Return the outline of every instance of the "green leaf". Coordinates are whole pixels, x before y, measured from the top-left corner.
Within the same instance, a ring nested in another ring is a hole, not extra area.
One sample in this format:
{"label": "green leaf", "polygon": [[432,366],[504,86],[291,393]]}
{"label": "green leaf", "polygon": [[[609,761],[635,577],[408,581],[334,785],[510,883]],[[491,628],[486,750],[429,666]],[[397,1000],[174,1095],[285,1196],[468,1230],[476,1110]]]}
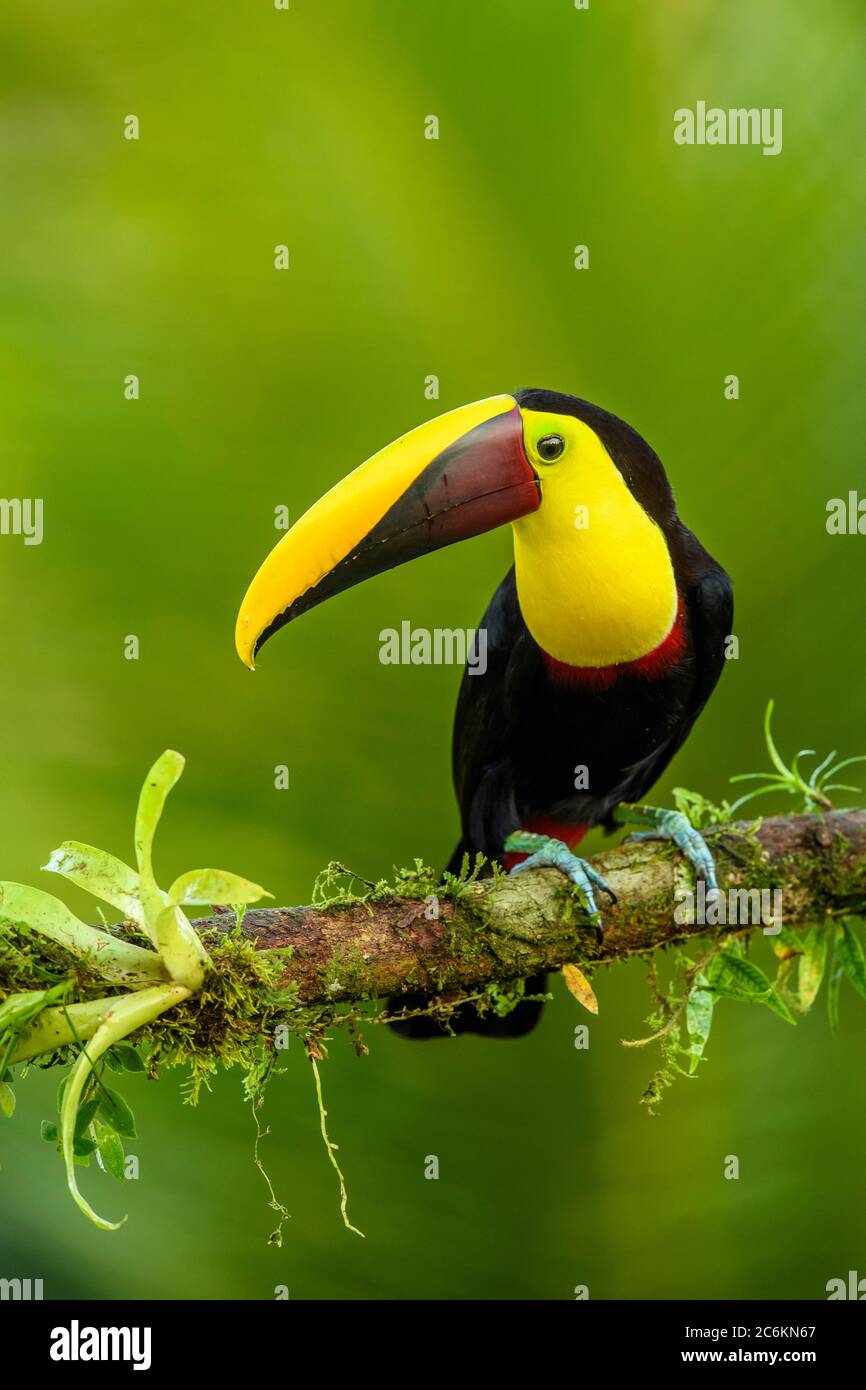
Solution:
{"label": "green leaf", "polygon": [[[731,806],[731,812],[732,816],[742,807],[758,797],[788,791],[788,788],[779,784],[772,784],[763,786],[738,798]],[[731,781],[743,779],[730,778]]]}
{"label": "green leaf", "polygon": [[710,1034],[713,1014],[714,996],[706,987],[708,981],[702,973],[697,978],[689,994],[686,1010],[687,1028],[690,1041],[689,1051],[690,1061],[689,1068],[691,1073],[695,1072],[702,1056]]}
{"label": "green leaf", "polygon": [[[135,821],[135,850],[140,879],[140,897],[146,920],[146,930],[159,951],[157,922],[166,902],[166,897],[159,889],[154,875],[152,859],[154,837],[167,797],[183,773],[184,759],[179,753],[168,750],[160,756],[147,775],[140,794]],[[174,963],[168,960],[168,970],[174,974]]]}
{"label": "green leaf", "polygon": [[714,986],[717,992],[724,992],[751,1002],[763,1003],[779,1016],[794,1025],[796,1021],[791,1011],[763,971],[751,961],[729,950],[723,950],[718,957],[724,967],[720,982]]}
{"label": "green leaf", "polygon": [[832,771],[829,766],[837,755],[837,750],[832,750],[813,770],[810,776],[808,785],[811,790],[816,790],[818,786],[822,774],[828,775],[832,775]]}
{"label": "green leaf", "polygon": [[141,900],[146,919],[147,930],[173,980],[193,990],[200,988],[209,959],[201,940],[179,908],[159,889],[154,876],[152,860],[153,840],[167,797],[181,775],[184,767],[184,758],[178,753],[167,749],[155,763],[148,774],[140,794],[135,823],[135,847],[141,887]]}
{"label": "green leaf", "polygon": [[711,960],[708,969],[704,972],[708,987],[712,987],[720,980],[724,972],[724,964],[720,957],[720,954],[715,954]]}
{"label": "green leaf", "polygon": [[59,1140],[59,1131],[58,1126],[55,1122],[41,1121],[40,1132],[41,1137],[44,1141],[56,1144]]}
{"label": "green leaf", "polygon": [[115,1061],[121,1071],[134,1072],[141,1072],[145,1070],[145,1065],[139,1053],[133,1045],[126,1043],[120,1043],[112,1047],[106,1055],[106,1062]]}
{"label": "green leaf", "polygon": [[732,973],[724,958],[726,952],[721,952],[713,957],[706,972],[706,987],[717,997],[743,998],[743,989],[738,980]]}
{"label": "green leaf", "polygon": [[771,723],[774,706],[774,700],[770,699],[768,703],[765,714],[764,729],[766,746],[771,759],[779,774],[787,780],[792,779],[792,774],[782,759],[776,747],[771,730]]}
{"label": "green leaf", "polygon": [[781,1018],[793,1025],[796,1025],[796,1018],[783,998],[775,988],[771,987],[768,995],[762,1002]]}
{"label": "green leaf", "polygon": [[84,1135],[93,1121],[100,1106],[100,1098],[97,1096],[90,1100],[78,1105],[74,1128],[74,1134],[76,1139]]}
{"label": "green leaf", "polygon": [[786,786],[788,779],[782,775],[765,772],[751,772],[731,775],[728,780],[732,783],[739,783],[748,780],[752,780],[772,782],[780,786]]}
{"label": "green leaf", "polygon": [[94,1128],[96,1133],[99,1159],[104,1169],[120,1182],[125,1182],[125,1155],[122,1141],[117,1132],[108,1125],[97,1120]]}
{"label": "green leaf", "polygon": [[805,938],[803,954],[799,957],[799,971],[798,980],[800,1008],[805,1012],[810,1009],[816,998],[823,980],[826,964],[830,931],[816,923],[809,930]]}
{"label": "green leaf", "polygon": [[6,1118],[11,1118],[15,1109],[16,1100],[15,1095],[12,1089],[7,1083],[0,1081],[0,1111]]}
{"label": "green leaf", "polygon": [[792,760],[791,771],[794,776],[798,776],[800,758],[816,756],[816,749],[805,748],[798,751]]}
{"label": "green leaf", "polygon": [[117,908],[124,914],[124,918],[144,927],[145,919],[140,900],[140,877],[132,868],[105,851],[74,841],[67,841],[54,851],[43,869],[63,876],[97,897]]}
{"label": "green leaf", "polygon": [[165,978],[165,969],[154,953],[118,938],[107,931],[84,924],[57,898],[41,890],[10,882],[1,882],[0,887],[0,922],[15,927],[23,925],[43,935],[63,947],[79,960],[87,961],[105,980],[148,983]]}
{"label": "green leaf", "polygon": [[77,1158],[89,1158],[97,1148],[97,1142],[91,1138],[84,1136],[78,1136],[74,1138],[73,1147],[74,1156]]}
{"label": "green leaf", "polygon": [[155,886],[152,864],[152,852],[155,833],[168,796],[182,774],[185,763],[183,756],[172,750],[167,750],[157,760],[148,773],[140,794],[135,823],[135,842],[136,858],[141,878],[149,880],[149,887]]}
{"label": "green leaf", "polygon": [[[827,769],[825,776],[828,778],[836,775],[847,766],[862,762],[866,762],[866,755],[857,755],[855,756],[846,758],[833,766]],[[835,755],[834,751],[826,761],[830,762]]]}
{"label": "green leaf", "polygon": [[[8,996],[0,1007],[0,1033],[16,1033],[29,1024],[47,1006],[49,991],[45,990],[22,991]],[[58,997],[55,989],[51,1002],[55,1002]]]}
{"label": "green leaf", "polygon": [[118,1223],[107,1222],[94,1211],[80,1192],[74,1170],[76,1160],[71,1148],[76,1109],[96,1063],[108,1049],[176,1004],[189,997],[191,992],[185,987],[175,984],[167,984],[112,998],[109,1008],[92,1037],[86,1051],[82,1051],[71,1072],[64,1095],[60,1126],[63,1154],[69,1191],[81,1211],[100,1229],[117,1229],[127,1218]]}
{"label": "green leaf", "polygon": [[118,1134],[131,1138],[137,1137],[133,1113],[123,1097],[119,1093],[101,1086],[98,1104],[98,1112],[101,1120]]}
{"label": "green leaf", "polygon": [[156,945],[161,957],[173,979],[194,990],[199,988],[203,979],[205,965],[210,963],[202,941],[181,909],[175,905],[170,905],[160,910],[155,919]]}
{"label": "green leaf", "polygon": [[213,869],[202,869],[187,872],[176,879],[167,893],[171,902],[180,905],[229,905],[254,903],[264,897],[273,897],[263,887],[237,875],[225,871]]}
{"label": "green leaf", "polygon": [[729,949],[721,951],[718,958],[723,968],[722,981],[731,980],[742,994],[761,1000],[772,987],[768,977],[752,962]]}
{"label": "green leaf", "polygon": [[836,927],[836,958],[845,976],[861,996],[866,997],[866,959],[861,942],[847,919],[843,918]]}

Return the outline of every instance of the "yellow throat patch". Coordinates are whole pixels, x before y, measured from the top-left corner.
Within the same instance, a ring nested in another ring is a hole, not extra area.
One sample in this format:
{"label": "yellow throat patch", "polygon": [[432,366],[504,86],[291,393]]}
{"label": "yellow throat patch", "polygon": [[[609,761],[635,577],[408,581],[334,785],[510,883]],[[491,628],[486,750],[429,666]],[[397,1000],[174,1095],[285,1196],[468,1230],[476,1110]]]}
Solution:
{"label": "yellow throat patch", "polygon": [[[535,641],[555,660],[577,667],[602,667],[636,660],[655,649],[670,632],[676,617],[678,601],[675,578],[665,535],[634,497],[598,436],[586,423],[572,416],[527,410],[523,410],[525,453],[541,479],[542,500],[538,510],[512,523],[518,596],[522,615]],[[535,448],[539,440],[553,433],[563,437],[565,449],[558,461],[546,463]]]}

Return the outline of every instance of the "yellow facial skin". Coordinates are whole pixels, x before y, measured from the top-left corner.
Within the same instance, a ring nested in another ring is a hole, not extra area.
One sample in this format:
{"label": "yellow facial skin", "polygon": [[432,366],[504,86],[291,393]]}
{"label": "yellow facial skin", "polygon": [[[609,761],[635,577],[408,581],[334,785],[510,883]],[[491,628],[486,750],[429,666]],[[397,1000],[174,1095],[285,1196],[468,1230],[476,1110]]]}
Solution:
{"label": "yellow facial skin", "polygon": [[[522,410],[526,456],[541,480],[542,500],[538,510],[512,523],[518,596],[523,617],[535,641],[555,660],[577,667],[602,667],[636,660],[656,648],[670,632],[676,617],[678,598],[666,537],[631,493],[597,435],[587,424],[571,416]],[[555,462],[544,462],[535,445],[549,433],[562,436],[566,449]]]}
{"label": "yellow facial skin", "polygon": [[253,670],[255,647],[259,637],[275,618],[347,557],[396,502],[432,459],[473,428],[516,407],[511,395],[499,395],[467,405],[430,420],[382,449],[333,487],[306,512],[272,550],[249,585],[237,619],[235,637],[237,652],[243,662]]}

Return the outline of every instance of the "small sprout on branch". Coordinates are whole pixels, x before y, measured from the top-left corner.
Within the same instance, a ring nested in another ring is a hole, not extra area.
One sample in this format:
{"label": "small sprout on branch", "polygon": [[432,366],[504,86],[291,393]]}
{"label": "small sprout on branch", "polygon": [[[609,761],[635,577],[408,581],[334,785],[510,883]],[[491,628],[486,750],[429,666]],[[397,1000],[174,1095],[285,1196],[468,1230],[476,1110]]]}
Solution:
{"label": "small sprout on branch", "polygon": [[776,772],[736,774],[729,779],[732,783],[759,781],[762,785],[740,797],[729,809],[729,816],[733,817],[741,807],[757,797],[778,793],[784,793],[799,798],[802,812],[829,811],[834,808],[828,793],[834,791],[860,792],[860,788],[830,780],[848,766],[866,761],[866,755],[858,755],[835,762],[837,756],[835,749],[816,766],[807,781],[799,769],[800,759],[817,756],[814,749],[802,749],[795,756],[790,766],[786,765],[778,751],[770,728],[775,702],[771,699],[768,703],[764,720],[764,734],[767,750]]}

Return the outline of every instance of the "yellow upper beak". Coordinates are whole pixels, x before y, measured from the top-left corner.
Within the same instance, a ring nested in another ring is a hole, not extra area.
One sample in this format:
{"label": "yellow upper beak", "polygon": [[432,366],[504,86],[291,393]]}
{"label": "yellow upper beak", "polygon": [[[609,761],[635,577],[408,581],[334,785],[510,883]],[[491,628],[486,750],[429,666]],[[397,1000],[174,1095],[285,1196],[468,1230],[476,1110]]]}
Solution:
{"label": "yellow upper beak", "polygon": [[331,489],[304,514],[271,551],[250,584],[238,614],[235,637],[239,658],[252,670],[256,649],[281,625],[326,598],[363,579],[424,552],[500,524],[537,507],[539,497],[536,477],[523,454],[521,413],[511,395],[499,395],[456,409],[419,426],[378,452]]}

